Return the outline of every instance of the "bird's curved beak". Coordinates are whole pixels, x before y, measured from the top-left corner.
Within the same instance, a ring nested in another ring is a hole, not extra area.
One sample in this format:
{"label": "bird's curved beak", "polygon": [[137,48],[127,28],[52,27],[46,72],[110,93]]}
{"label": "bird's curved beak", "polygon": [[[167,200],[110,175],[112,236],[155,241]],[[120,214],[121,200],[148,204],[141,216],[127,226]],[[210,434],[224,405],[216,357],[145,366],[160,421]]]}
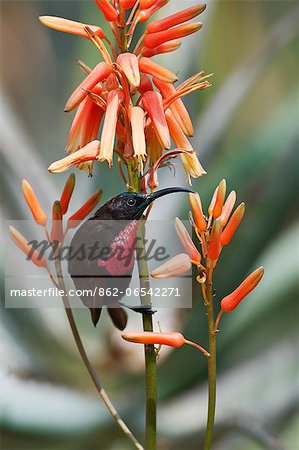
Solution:
{"label": "bird's curved beak", "polygon": [[146,197],[146,201],[148,205],[158,198],[165,196],[169,194],[180,192],[194,193],[195,192],[187,188],[179,187],[172,187],[170,188],[166,188],[147,195]]}

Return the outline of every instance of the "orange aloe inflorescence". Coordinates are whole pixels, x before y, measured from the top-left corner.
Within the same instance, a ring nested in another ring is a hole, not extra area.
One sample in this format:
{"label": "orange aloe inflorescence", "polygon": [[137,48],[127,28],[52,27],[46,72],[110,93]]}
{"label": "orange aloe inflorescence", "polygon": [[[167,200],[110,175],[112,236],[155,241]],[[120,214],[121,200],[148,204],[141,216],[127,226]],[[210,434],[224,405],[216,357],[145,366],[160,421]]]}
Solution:
{"label": "orange aloe inflorescence", "polygon": [[[102,60],[91,69],[79,60],[79,65],[86,76],[70,96],[65,106],[66,113],[77,109],[71,127],[66,148],[68,156],[50,165],[49,172],[59,173],[75,166],[92,174],[94,161],[106,161],[111,167],[115,153],[122,178],[128,187],[133,189],[132,176],[142,177],[141,188],[145,191],[147,184],[150,189],[154,189],[158,186],[157,169],[176,156],[180,158],[188,177],[199,177],[205,173],[188,138],[194,134],[191,120],[181,98],[191,92],[204,89],[210,86],[207,76],[203,71],[180,84],[177,75],[150,59],[155,55],[175,51],[181,44],[181,39],[199,30],[202,26],[201,22],[191,21],[204,11],[205,5],[192,6],[168,17],[147,23],[154,14],[167,4],[169,0],[141,1],[123,0],[96,0],[95,3],[109,23],[114,39],[114,44],[100,27],[57,17],[47,16],[40,17],[40,21],[50,28],[87,38],[98,48]],[[138,25],[146,24],[145,32],[138,36]],[[128,181],[123,173],[122,166],[128,166]],[[171,149],[172,142],[178,150],[174,153]]]}

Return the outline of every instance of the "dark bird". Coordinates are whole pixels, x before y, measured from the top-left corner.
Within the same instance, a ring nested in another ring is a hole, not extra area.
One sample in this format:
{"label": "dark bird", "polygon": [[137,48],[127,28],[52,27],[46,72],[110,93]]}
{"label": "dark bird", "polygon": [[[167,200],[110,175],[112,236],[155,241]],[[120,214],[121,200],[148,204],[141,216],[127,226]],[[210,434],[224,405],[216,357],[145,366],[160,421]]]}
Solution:
{"label": "dark bird", "polygon": [[[177,187],[163,189],[151,194],[142,194],[130,192],[126,192],[114,197],[97,210],[94,215],[82,224],[72,239],[70,247],[71,251],[68,263],[68,269],[77,290],[84,291],[80,297],[85,306],[89,308],[94,326],[98,323],[101,314],[102,306],[107,305],[109,314],[114,324],[118,329],[123,330],[127,323],[127,313],[118,303],[123,296],[130,283],[134,264],[134,253],[136,241],[136,237],[139,221],[147,207],[156,199],[169,194],[179,192],[193,192],[188,189]],[[117,276],[117,285],[115,282]]]}

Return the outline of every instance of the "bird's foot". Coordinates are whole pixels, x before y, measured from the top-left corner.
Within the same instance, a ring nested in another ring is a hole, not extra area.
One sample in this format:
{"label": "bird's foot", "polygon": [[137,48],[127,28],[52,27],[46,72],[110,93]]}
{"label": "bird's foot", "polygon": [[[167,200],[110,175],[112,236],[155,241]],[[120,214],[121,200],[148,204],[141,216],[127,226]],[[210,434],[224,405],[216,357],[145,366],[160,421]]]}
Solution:
{"label": "bird's foot", "polygon": [[150,315],[154,315],[157,311],[157,310],[152,309],[152,305],[143,305],[135,306],[129,305],[119,302],[120,305],[133,311],[137,313]]}

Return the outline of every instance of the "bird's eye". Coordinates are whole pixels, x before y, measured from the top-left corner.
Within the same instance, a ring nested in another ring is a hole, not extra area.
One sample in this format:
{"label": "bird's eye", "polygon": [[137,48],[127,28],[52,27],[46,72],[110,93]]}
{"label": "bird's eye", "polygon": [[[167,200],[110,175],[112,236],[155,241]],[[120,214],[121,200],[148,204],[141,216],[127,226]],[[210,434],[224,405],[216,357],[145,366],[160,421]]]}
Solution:
{"label": "bird's eye", "polygon": [[130,206],[134,206],[136,203],[136,199],[132,198],[129,198],[127,201],[127,205]]}

